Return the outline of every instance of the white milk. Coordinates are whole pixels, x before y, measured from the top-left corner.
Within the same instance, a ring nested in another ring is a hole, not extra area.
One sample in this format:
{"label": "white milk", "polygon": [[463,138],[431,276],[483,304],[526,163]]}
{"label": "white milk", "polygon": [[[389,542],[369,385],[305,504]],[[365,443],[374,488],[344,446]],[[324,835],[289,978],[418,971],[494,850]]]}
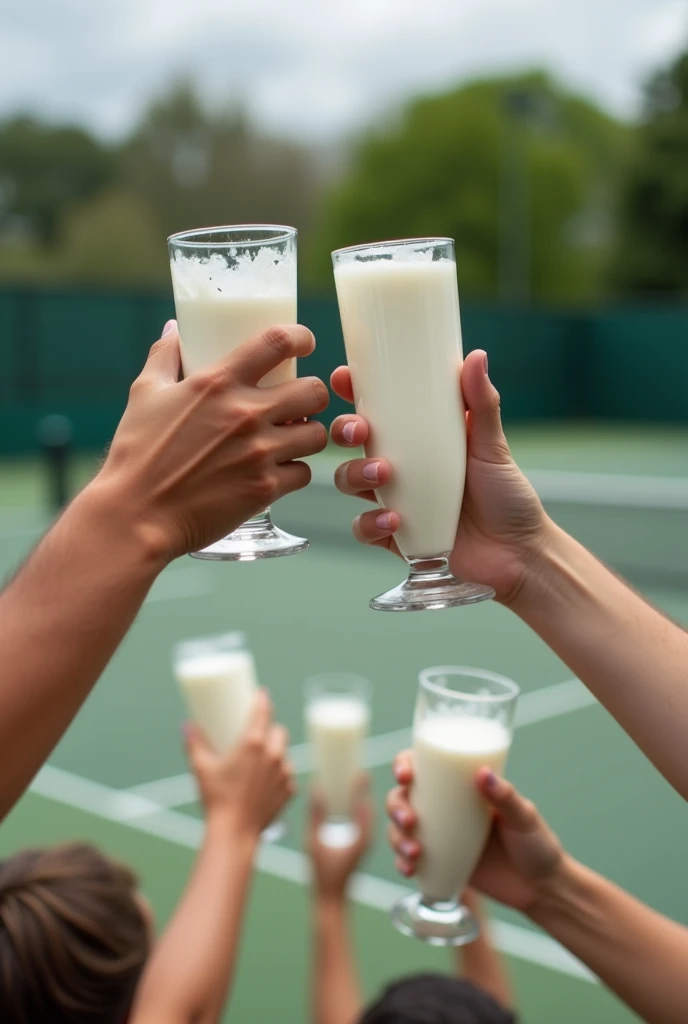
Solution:
{"label": "white milk", "polygon": [[456,897],[468,881],[486,841],[491,819],[489,807],[475,789],[475,774],[480,767],[488,766],[498,773],[502,771],[510,744],[509,734],[502,724],[491,719],[439,713],[422,719],[414,730],[415,777],[410,799],[418,817],[418,835],[424,851],[418,870],[419,888],[426,899],[444,900]]}
{"label": "white milk", "polygon": [[357,411],[368,420],[372,432],[366,455],[386,457],[394,469],[394,481],[378,491],[379,502],[400,514],[402,524],[395,537],[403,554],[409,557],[435,556],[453,549],[463,494],[466,456],[465,415],[457,375],[463,359],[455,263],[449,260],[425,261],[421,254],[399,259],[346,262],[335,267],[335,279],[348,361],[351,371]]}
{"label": "white milk", "polygon": [[211,653],[179,662],[175,666],[175,672],[189,712],[194,721],[203,731],[214,750],[223,754],[236,744],[246,727],[251,713],[258,684],[253,657],[248,651],[237,650]]}
{"label": "white milk", "polygon": [[331,817],[347,817],[351,814],[354,786],[362,767],[361,748],[368,727],[369,711],[365,702],[352,695],[323,695],[315,698],[306,706],[306,721],[311,744],[318,783],[323,792],[328,812]]}
{"label": "white milk", "polygon": [[[222,359],[244,342],[253,338],[274,324],[293,324],[297,323],[296,270],[295,259],[285,260],[283,266],[275,266],[274,255],[260,257],[269,250],[262,249],[253,261],[248,257],[236,267],[230,269],[219,255],[204,262],[195,257],[181,257],[178,253],[170,264],[181,344],[183,371],[187,376]],[[296,360],[292,359],[282,363],[261,380],[261,386],[280,384],[296,377]]]}

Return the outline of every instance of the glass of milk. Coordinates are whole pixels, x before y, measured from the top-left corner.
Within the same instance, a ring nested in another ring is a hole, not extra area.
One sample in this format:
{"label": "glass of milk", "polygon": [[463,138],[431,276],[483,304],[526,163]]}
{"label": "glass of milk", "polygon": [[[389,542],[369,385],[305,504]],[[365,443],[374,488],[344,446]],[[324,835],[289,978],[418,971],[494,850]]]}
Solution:
{"label": "glass of milk", "polygon": [[511,679],[478,668],[438,667],[421,671],[413,726],[414,776],[410,798],[419,823],[417,833],[423,849],[417,872],[419,891],[403,898],[392,908],[391,917],[398,930],[434,945],[464,945],[478,937],[478,925],[468,909],[459,902],[459,895],[469,881],[487,840],[492,820],[491,810],[476,789],[475,777],[479,768],[487,766],[497,773],[503,772],[512,737],[513,720],[519,688]]}
{"label": "glass of milk", "polygon": [[[247,648],[245,635],[238,630],[214,636],[186,640],[173,647],[173,669],[190,717],[201,729],[213,749],[220,754],[226,753],[237,744],[246,728],[252,712],[255,695],[259,685],[253,656]],[[263,838],[269,841],[276,841],[284,836],[286,829],[283,820],[277,820],[264,830]]]}
{"label": "glass of milk", "polygon": [[392,482],[376,491],[380,504],[400,514],[401,524],[394,538],[410,569],[407,581],[370,601],[372,609],[391,611],[437,609],[473,603],[494,597],[492,588],[455,579],[449,568],[448,556],[454,546],[464,490],[466,463],[466,420],[459,379],[463,356],[454,246],[453,239],[429,238],[376,243],[338,250],[332,254],[338,302],[357,410],[369,422],[371,430],[366,456],[387,458],[393,467]]}
{"label": "glass of milk", "polygon": [[371,685],[366,678],[347,673],[324,673],[309,678],[305,684],[305,721],[310,744],[316,784],[325,802],[327,818],[321,827],[320,838],[325,845],[336,847],[347,847],[356,840],[358,831],[353,816],[357,781],[363,768],[363,744],[369,728]]}
{"label": "glass of milk", "polygon": [[[175,305],[180,336],[183,371],[187,376],[222,359],[241,344],[276,324],[296,324],[297,317],[297,230],[291,227],[266,225],[242,225],[188,231],[171,236],[168,240]],[[273,524],[267,508],[225,538],[193,555],[200,559],[247,561],[297,553],[309,547],[308,541],[280,530]],[[296,359],[283,361],[259,382],[265,387],[288,382],[296,377]]]}

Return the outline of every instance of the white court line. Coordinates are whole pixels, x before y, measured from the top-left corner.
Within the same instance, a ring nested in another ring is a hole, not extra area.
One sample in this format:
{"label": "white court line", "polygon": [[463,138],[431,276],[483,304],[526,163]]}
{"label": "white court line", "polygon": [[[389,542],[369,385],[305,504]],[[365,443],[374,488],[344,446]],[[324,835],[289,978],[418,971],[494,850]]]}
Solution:
{"label": "white court line", "polygon": [[[569,470],[523,469],[526,475],[544,502],[565,502],[573,504],[601,506],[688,510],[688,479],[679,476],[675,477],[644,475],[573,471]],[[338,461],[331,459],[328,464],[314,461],[311,465],[313,482],[318,486],[334,487],[333,477]]]}
{"label": "white court line", "polygon": [[[32,793],[101,818],[194,850],[200,847],[204,831],[204,821],[178,811],[162,808],[130,791],[120,791],[46,764],[39,772],[29,788]],[[495,921],[492,927],[496,946],[504,953],[589,982],[595,982],[596,978],[588,969],[556,942],[544,934],[516,925]],[[261,872],[301,885],[309,882],[309,861],[301,852],[272,844],[263,844],[258,851],[257,866]],[[408,892],[408,888],[365,873],[358,873],[352,878],[352,899],[359,904],[386,912],[394,901]]]}
{"label": "white court line", "polygon": [[[597,700],[578,680],[574,678],[524,694],[520,699],[516,715],[515,728],[521,728],[597,704]],[[187,772],[135,786],[127,791],[166,807],[182,806],[194,802],[197,797],[195,782],[191,774]],[[397,753],[411,743],[411,731],[409,727],[367,738],[364,745],[363,762],[366,769],[390,764]],[[311,749],[307,742],[290,747],[290,757],[297,774],[308,773],[312,768]]]}

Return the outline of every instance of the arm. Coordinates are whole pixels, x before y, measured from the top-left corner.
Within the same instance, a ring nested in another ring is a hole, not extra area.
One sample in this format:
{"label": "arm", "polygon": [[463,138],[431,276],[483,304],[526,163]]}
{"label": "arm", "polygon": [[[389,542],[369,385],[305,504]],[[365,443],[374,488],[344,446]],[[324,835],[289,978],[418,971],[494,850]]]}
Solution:
{"label": "arm", "polygon": [[688,633],[656,610],[565,532],[549,522],[546,543],[539,558],[528,567],[523,584],[513,602],[512,608],[562,659],[603,704],[673,786],[688,800],[688,762],[685,756],[685,738],[688,721]]}
{"label": "arm", "polygon": [[504,961],[493,945],[490,939],[490,922],[484,910],[482,901],[472,889],[466,889],[461,900],[471,911],[478,922],[480,929],[478,937],[475,941],[456,948],[455,953],[456,970],[457,976],[462,977],[490,995],[504,1008],[513,1008],[515,1002],[505,967]]}
{"label": "arm", "polygon": [[319,795],[312,795],[309,815],[307,843],[312,868],[313,888],[312,899],[313,989],[313,1024],[354,1024],[361,1012],[363,1004],[349,930],[347,890],[350,879],[371,844],[373,825],[373,807],[367,795],[362,792],[357,795],[355,815],[359,829],[359,836],[349,848],[331,848],[324,845],[319,839],[319,828],[326,816]]}
{"label": "arm", "polygon": [[[465,496],[450,566],[458,577],[494,586],[497,597],[540,635],[605,706],[676,789],[688,800],[688,762],[682,751],[688,720],[688,634],[651,606],[548,518],[532,486],[514,463],[503,432],[499,409],[499,396],[488,378],[485,353],[474,351],[466,358],[460,379],[468,413],[468,449]],[[372,487],[390,482],[394,469],[383,459],[355,459],[338,467],[335,479],[339,490],[374,501]],[[380,528],[378,509],[358,516],[353,529],[360,542],[378,545],[398,553],[393,535],[401,520],[393,510]],[[369,426],[361,417],[350,414],[334,420],[331,437],[339,446],[351,448],[367,442]],[[348,368],[340,367],[332,376],[332,387],[343,399],[354,400]]]}
{"label": "arm", "polygon": [[[476,775],[476,787],[495,813],[492,832],[471,880],[471,887],[527,915],[579,958],[624,1002],[650,1024],[681,1024],[688,1019],[688,986],[685,979],[688,960],[688,930],[650,909],[632,896],[571,858],[531,802],[524,799],[510,784],[483,767]],[[409,798],[409,787],[413,779],[413,757],[409,751],[398,756],[394,769],[400,785],[388,795],[388,811],[394,823],[390,826],[390,841],[397,854],[397,866],[406,878],[413,874],[422,849],[414,834],[416,822]]]}
{"label": "arm", "polygon": [[686,979],[686,965],[688,961],[688,929],[660,915],[606,879],[570,858],[566,858],[556,884],[549,886],[529,913],[530,918],[546,930],[586,964],[616,995],[649,1024],[683,1024],[688,1018],[688,985]]}
{"label": "arm", "polygon": [[131,1024],[216,1024],[222,1014],[235,964],[256,849],[263,829],[273,820],[294,791],[291,771],[285,759],[287,735],[282,727],[272,725],[270,704],[266,694],[259,692],[253,717],[243,741],[227,757],[216,756],[196,729],[190,729],[188,744],[189,755],[208,817],[205,838],[190,881],[169,926],[153,952],[136,995]]}
{"label": "arm", "polygon": [[179,383],[180,355],[175,325],[153,348],[141,375],[132,387],[129,402],[102,470],[71,504],[0,595],[0,647],[3,669],[0,679],[0,819],[7,813],[68,726],[131,624],[156,576],[173,558],[214,541],[281,495],[305,485],[311,476],[307,466],[290,460],[321,450],[327,440],[322,424],[297,422],[327,405],[326,386],[315,387],[312,378],[268,389],[255,386],[262,375],[287,355],[308,354],[314,343],[310,331],[297,327],[278,332],[283,347],[275,346],[274,331],[244,345],[219,365]]}

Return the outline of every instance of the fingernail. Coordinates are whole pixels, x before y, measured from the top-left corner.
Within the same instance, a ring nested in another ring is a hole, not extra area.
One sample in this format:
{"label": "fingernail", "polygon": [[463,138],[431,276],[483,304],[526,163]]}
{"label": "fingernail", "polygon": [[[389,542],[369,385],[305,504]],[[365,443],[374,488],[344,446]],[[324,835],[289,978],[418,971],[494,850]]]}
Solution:
{"label": "fingernail", "polygon": [[349,443],[353,443],[355,432],[355,427],[356,425],[354,421],[348,421],[342,429],[342,434],[345,440]]}
{"label": "fingernail", "polygon": [[488,374],[488,358],[487,353],[485,353],[484,358],[484,371],[487,376]]}
{"label": "fingernail", "polygon": [[380,462],[375,462],[373,463],[369,463],[364,466],[362,474],[365,479],[371,482],[377,482],[378,478],[379,468]]}
{"label": "fingernail", "polygon": [[388,512],[383,512],[376,517],[376,524],[379,530],[387,531],[391,529],[390,516]]}
{"label": "fingernail", "polygon": [[169,332],[175,328],[176,324],[176,320],[170,318],[165,324],[163,328],[162,335],[163,337]]}
{"label": "fingernail", "polygon": [[392,815],[393,819],[397,825],[401,828],[406,828],[409,822],[409,817],[407,812],[403,810],[395,810]]}
{"label": "fingernail", "polygon": [[406,858],[411,859],[415,855],[416,851],[416,847],[414,842],[409,840],[405,840],[400,843],[399,849],[402,855]]}
{"label": "fingernail", "polygon": [[486,788],[490,789],[494,789],[496,787],[498,780],[496,775],[492,770],[488,770],[485,775],[485,784]]}

